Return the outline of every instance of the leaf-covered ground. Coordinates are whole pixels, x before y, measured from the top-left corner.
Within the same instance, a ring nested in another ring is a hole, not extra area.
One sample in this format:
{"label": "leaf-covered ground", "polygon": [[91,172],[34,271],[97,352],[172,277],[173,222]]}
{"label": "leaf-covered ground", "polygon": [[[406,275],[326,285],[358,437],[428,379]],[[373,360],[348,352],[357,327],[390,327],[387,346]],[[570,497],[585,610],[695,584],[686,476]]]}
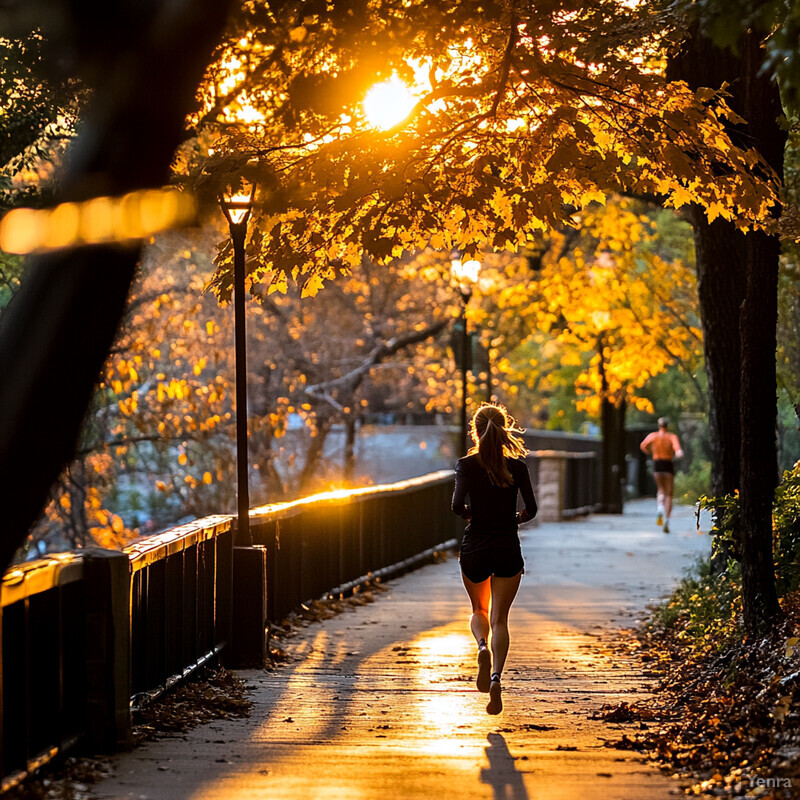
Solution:
{"label": "leaf-covered ground", "polygon": [[689,796],[784,798],[800,797],[800,597],[795,596],[784,602],[785,618],[774,624],[770,632],[757,640],[740,637],[721,646],[710,640],[702,646],[684,636],[689,619],[665,627],[656,616],[649,624],[618,641],[618,648],[638,657],[650,673],[658,676],[654,697],[643,702],[614,708],[605,706],[600,715],[609,722],[640,722],[640,730],[615,741],[608,742],[608,746],[639,751],[679,779],[684,792]]}
{"label": "leaf-covered ground", "polygon": [[[244,685],[234,673],[221,668],[207,670],[195,679],[179,686],[148,705],[133,717],[133,744],[164,736],[179,735],[198,725],[215,719],[246,716],[250,713],[251,703],[246,696]],[[71,756],[61,761],[49,764],[34,776],[3,794],[4,800],[83,800],[90,797],[90,785],[112,774],[109,759],[94,757]]]}
{"label": "leaf-covered ground", "polygon": [[189,681],[140,710],[133,718],[133,736],[136,743],[167,735],[182,733],[196,726],[214,719],[249,716],[252,704],[246,695],[245,686],[235,674],[225,669],[209,670],[201,680]]}

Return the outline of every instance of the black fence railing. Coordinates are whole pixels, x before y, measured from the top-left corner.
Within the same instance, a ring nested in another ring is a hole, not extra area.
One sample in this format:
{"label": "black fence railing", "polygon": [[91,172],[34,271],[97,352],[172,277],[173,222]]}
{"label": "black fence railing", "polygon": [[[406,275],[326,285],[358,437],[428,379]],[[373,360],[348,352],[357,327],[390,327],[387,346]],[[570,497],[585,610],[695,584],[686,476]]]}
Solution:
{"label": "black fence railing", "polygon": [[600,474],[598,460],[595,454],[590,452],[569,453],[565,461],[564,494],[562,517],[566,519],[590,513],[598,507],[601,499],[599,490],[600,486]]}
{"label": "black fence railing", "polygon": [[94,748],[109,749],[128,741],[131,706],[160,693],[221,651],[231,631],[231,517],[212,517],[144,539],[121,552],[90,549],[60,554],[11,568],[3,575],[0,603],[2,607],[2,738],[0,742],[0,773],[3,791],[13,786],[36,769],[84,740]]}
{"label": "black fence railing", "polygon": [[[121,552],[93,549],[61,554],[9,569],[2,579],[2,622],[0,775],[3,791],[20,782],[29,773],[83,741],[96,750],[113,749],[129,741],[131,712],[219,654],[233,667],[243,650],[236,638],[244,632],[264,640],[266,616],[256,613],[260,601],[273,615],[330,592],[346,591],[361,579],[409,566],[431,548],[456,541],[458,520],[448,511],[453,474],[447,471],[393,485],[331,493],[252,512],[254,534],[263,547],[233,547],[233,516],[209,517],[136,542]],[[258,584],[259,566],[269,564],[269,580]],[[242,577],[251,575],[258,598]],[[254,621],[248,633],[241,622],[247,617]],[[234,590],[233,569],[239,570]]]}
{"label": "black fence railing", "polygon": [[461,528],[459,521],[449,510],[453,486],[453,472],[444,471],[393,484],[325,493],[293,502],[262,507],[251,512],[250,525],[254,543],[266,548],[267,575],[267,618],[277,621],[302,603],[319,598],[327,593],[338,594],[369,578],[404,569],[436,549],[451,546],[457,542]]}
{"label": "black fence railing", "polygon": [[125,549],[130,566],[130,617],[131,695],[134,706],[144,702],[165,690],[220,653],[231,635],[232,519],[226,515],[202,519],[141,540]]}
{"label": "black fence railing", "polygon": [[2,745],[0,751],[3,790],[18,783],[24,776],[75,744],[83,736],[85,725],[85,670],[86,656],[84,622],[84,562],[78,554],[61,554],[7,570],[2,581]]}

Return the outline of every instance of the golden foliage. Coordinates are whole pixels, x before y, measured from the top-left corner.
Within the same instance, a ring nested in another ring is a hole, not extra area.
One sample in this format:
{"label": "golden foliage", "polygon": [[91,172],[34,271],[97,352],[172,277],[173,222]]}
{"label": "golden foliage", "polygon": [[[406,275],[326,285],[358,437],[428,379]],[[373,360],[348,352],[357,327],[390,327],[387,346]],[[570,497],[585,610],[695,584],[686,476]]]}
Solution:
{"label": "golden foliage", "polygon": [[[777,196],[778,180],[755,151],[732,140],[728,127],[740,121],[728,104],[725,86],[692,91],[682,82],[667,82],[661,69],[673,22],[654,15],[650,6],[591,0],[567,11],[561,3],[485,7],[470,0],[438,5],[416,0],[382,0],[361,8],[357,24],[344,3],[330,2],[300,28],[279,8],[269,26],[249,9],[209,72],[193,122],[198,135],[179,163],[201,193],[214,198],[220,186],[245,172],[262,185],[247,264],[251,280],[281,294],[292,279],[312,296],[323,281],[355,267],[364,251],[380,263],[429,246],[447,251],[456,247],[468,256],[487,249],[517,251],[543,231],[574,223],[574,213],[619,191],[655,197],[675,209],[694,202],[743,228],[766,223]],[[416,92],[417,105],[406,121],[384,132],[370,127],[360,104],[370,85],[397,74]],[[227,245],[220,252],[215,287],[223,299],[229,297],[231,250]]]}

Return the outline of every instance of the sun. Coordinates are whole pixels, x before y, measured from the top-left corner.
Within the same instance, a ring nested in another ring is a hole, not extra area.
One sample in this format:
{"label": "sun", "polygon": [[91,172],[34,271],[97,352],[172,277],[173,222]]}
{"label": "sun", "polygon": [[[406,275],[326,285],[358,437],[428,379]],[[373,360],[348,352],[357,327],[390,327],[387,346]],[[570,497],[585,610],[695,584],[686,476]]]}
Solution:
{"label": "sun", "polygon": [[363,107],[366,118],[371,125],[382,130],[388,130],[403,121],[410,113],[416,104],[416,100],[408,87],[394,74],[390,79],[375,85],[367,92],[363,102]]}

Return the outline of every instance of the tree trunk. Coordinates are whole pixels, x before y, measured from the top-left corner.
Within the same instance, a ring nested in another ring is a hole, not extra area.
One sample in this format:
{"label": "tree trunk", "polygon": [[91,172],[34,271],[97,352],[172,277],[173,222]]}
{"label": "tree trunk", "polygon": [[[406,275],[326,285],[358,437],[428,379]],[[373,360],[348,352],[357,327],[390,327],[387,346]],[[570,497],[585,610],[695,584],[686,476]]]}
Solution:
{"label": "tree trunk", "polygon": [[602,509],[604,513],[622,514],[624,505],[624,488],[626,480],[625,441],[624,426],[626,407],[624,400],[620,405],[616,405],[607,398],[603,398],[601,416],[602,446]]}
{"label": "tree trunk", "polygon": [[[776,590],[773,564],[772,509],[778,477],[776,434],[777,401],[776,354],[777,300],[780,241],[759,231],[747,235],[747,290],[740,321],[742,364],[740,405],[742,434],[740,512],[742,547],[743,608],[745,625],[753,633],[780,611]],[[744,66],[744,115],[748,122],[748,131],[762,155],[779,176],[783,176],[783,163],[787,134],[778,124],[782,109],[778,87],[770,75],[760,74],[764,52],[755,36],[749,35],[741,49]]]}
{"label": "tree trunk", "polygon": [[622,514],[624,501],[623,487],[626,473],[625,462],[625,445],[624,424],[626,408],[624,400],[616,406],[610,398],[605,368],[602,338],[598,342],[598,352],[600,356],[599,368],[601,379],[601,429],[602,447],[601,480],[601,510],[605,513]]}
{"label": "tree trunk", "polygon": [[[4,515],[0,551],[0,567],[6,567],[45,503],[51,486],[73,455],[85,412],[123,311],[138,259],[138,248],[109,245],[63,251],[34,259],[22,286],[3,315],[0,337],[0,502]],[[65,60],[77,63],[91,95],[90,107],[82,120],[80,136],[70,149],[69,169],[63,171],[55,201],[84,200],[96,193],[119,195],[138,189],[161,186],[167,181],[175,149],[185,136],[185,118],[227,17],[228,3],[205,0],[188,5],[148,3],[120,5],[116,15],[88,14],[80,18],[79,4],[55,3],[49,21],[62,20],[51,32],[72,39],[60,42]]]}
{"label": "tree trunk", "polygon": [[[772,505],[777,476],[775,431],[776,409],[776,384],[775,363],[779,242],[763,233],[742,234],[723,222],[705,223],[699,210],[695,210],[698,271],[701,282],[701,304],[709,377],[712,448],[714,455],[714,493],[728,493],[740,487],[740,535],[742,550],[744,624],[753,632],[779,611],[772,562]],[[730,83],[732,108],[749,122],[733,133],[745,144],[756,148],[781,177],[786,136],[777,123],[782,112],[778,88],[769,74],[761,74],[762,52],[757,35],[747,33],[738,44],[736,52],[716,49],[710,40],[693,30],[687,48],[672,62],[668,77],[685,79],[692,88]],[[738,425],[730,419],[733,408],[738,414]],[[738,470],[731,465],[738,447]]]}
{"label": "tree trunk", "polygon": [[714,497],[732,494],[740,485],[741,436],[739,407],[736,401],[740,394],[741,353],[739,330],[740,308],[745,296],[746,282],[745,250],[743,236],[732,223],[720,219],[709,224],[703,209],[693,208],[692,215],[696,253],[699,303],[704,339],[704,352],[708,381],[709,403],[709,434],[712,468],[711,492]]}
{"label": "tree trunk", "polygon": [[345,415],[345,428],[346,436],[344,454],[343,476],[346,483],[352,483],[355,467],[355,449],[357,437],[357,418],[354,414],[350,413]]}
{"label": "tree trunk", "polygon": [[769,317],[777,321],[777,297],[779,241],[760,233],[751,233],[748,238],[749,262],[747,292],[741,316],[742,360],[742,387],[740,401],[742,424],[742,441],[740,511],[744,623],[749,631],[756,632],[765,621],[775,616],[780,610],[776,591],[773,562],[772,511],[777,472],[775,433],[776,411],[776,364],[774,356],[776,345],[775,324],[764,324]]}
{"label": "tree trunk", "polygon": [[302,492],[307,489],[313,479],[322,456],[324,446],[333,423],[332,417],[328,416],[322,416],[317,419],[317,429],[316,434],[311,440],[306,455],[306,460],[299,478],[299,487]]}
{"label": "tree trunk", "polygon": [[[704,337],[705,361],[708,379],[709,405],[709,432],[712,468],[712,496],[729,495],[739,488],[741,441],[739,407],[741,360],[739,329],[739,316],[746,289],[746,250],[744,236],[733,223],[718,219],[710,224],[703,209],[693,205],[691,212],[695,243],[700,312]],[[735,84],[741,74],[741,59],[729,51],[717,48],[694,26],[683,50],[669,61],[667,75],[670,80],[684,80],[695,91],[699,86],[719,88],[724,82]],[[730,103],[738,113],[743,114],[741,99],[735,93]]]}

